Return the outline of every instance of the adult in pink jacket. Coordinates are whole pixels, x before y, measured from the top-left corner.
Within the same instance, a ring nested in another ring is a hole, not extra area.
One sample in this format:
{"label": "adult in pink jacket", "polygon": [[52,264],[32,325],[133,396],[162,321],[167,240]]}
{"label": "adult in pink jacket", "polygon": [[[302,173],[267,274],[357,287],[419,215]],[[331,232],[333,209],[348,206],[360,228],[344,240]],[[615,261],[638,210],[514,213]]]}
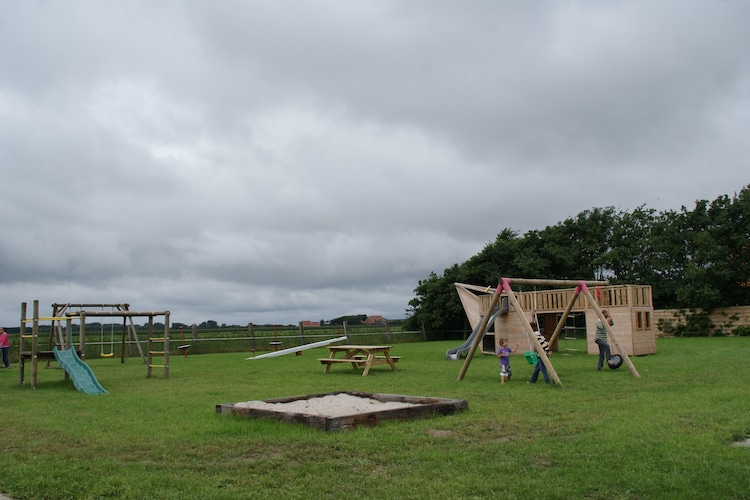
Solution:
{"label": "adult in pink jacket", "polygon": [[0,350],[2,350],[2,360],[4,368],[10,368],[9,356],[9,352],[10,344],[8,335],[2,327],[0,327]]}

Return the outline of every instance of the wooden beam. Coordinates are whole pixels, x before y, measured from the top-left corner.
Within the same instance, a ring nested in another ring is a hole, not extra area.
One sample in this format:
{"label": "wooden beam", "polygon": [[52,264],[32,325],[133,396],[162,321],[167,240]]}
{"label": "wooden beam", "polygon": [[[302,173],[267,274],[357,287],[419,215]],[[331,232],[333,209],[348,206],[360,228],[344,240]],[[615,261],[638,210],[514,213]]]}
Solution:
{"label": "wooden beam", "polygon": [[56,303],[52,304],[53,308],[71,308],[86,308],[90,307],[97,308],[120,308],[123,310],[128,310],[130,305],[126,303],[112,304],[94,304],[92,303],[88,304],[84,303],[78,304],[73,304],[69,303],[61,304]]}
{"label": "wooden beam", "polygon": [[140,317],[167,316],[171,313],[169,311],[153,312],[118,311],[78,311],[66,313],[67,316],[73,317],[77,317],[85,314],[86,317]]}
{"label": "wooden beam", "polygon": [[[536,279],[516,278],[502,278],[508,280],[511,285],[528,285],[541,286],[564,287],[575,287],[579,285],[583,282],[588,286],[610,286],[610,281],[593,281],[571,280]],[[494,293],[495,289],[491,287],[484,287],[475,285],[460,283],[454,283],[454,285],[458,285],[470,290],[488,293]]]}
{"label": "wooden beam", "polygon": [[[564,280],[542,279],[511,278],[510,278],[502,278],[508,281],[509,284],[514,285],[525,285],[544,286],[563,287],[565,286],[574,287],[579,285],[583,282],[580,280]],[[588,286],[607,286],[611,283],[608,281],[582,281]]]}

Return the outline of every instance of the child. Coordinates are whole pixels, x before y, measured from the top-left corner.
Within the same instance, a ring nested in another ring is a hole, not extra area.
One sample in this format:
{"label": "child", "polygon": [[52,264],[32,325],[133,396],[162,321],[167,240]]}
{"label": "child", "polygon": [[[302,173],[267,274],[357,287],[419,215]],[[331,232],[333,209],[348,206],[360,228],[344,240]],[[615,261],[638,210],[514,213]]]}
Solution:
{"label": "child", "polygon": [[[597,319],[596,324],[595,342],[599,348],[599,354],[597,370],[601,371],[603,366],[604,360],[609,361],[612,356],[610,347],[608,343],[608,333],[606,328],[600,319]],[[609,326],[615,325],[612,319],[609,315],[608,310],[605,309],[601,311]]]}
{"label": "child", "polygon": [[514,348],[510,349],[508,346],[509,343],[507,338],[501,338],[499,341],[500,348],[499,346],[497,353],[499,359],[501,383],[504,384],[506,378],[510,381],[512,374],[510,367],[510,354],[518,350],[519,342],[517,342]]}
{"label": "child", "polygon": [[[539,356],[536,363],[531,377],[528,383],[535,384],[539,375],[540,371],[544,377],[545,383],[550,384],[550,379],[546,368],[541,357]],[[540,332],[536,323],[532,322],[530,325],[537,339],[545,353],[549,356],[552,352],[546,339]]]}

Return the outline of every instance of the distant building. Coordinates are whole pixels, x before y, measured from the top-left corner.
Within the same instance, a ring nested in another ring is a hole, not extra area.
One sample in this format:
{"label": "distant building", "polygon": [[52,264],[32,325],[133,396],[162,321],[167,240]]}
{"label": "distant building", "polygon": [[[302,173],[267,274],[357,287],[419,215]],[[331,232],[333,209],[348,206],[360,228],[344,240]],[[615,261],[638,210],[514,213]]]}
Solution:
{"label": "distant building", "polygon": [[303,327],[317,327],[321,326],[319,321],[315,321],[303,320],[305,321],[300,321],[300,325]]}
{"label": "distant building", "polygon": [[362,322],[363,325],[386,325],[387,321],[387,319],[382,316],[378,315],[372,315],[374,316],[369,316],[364,320]]}

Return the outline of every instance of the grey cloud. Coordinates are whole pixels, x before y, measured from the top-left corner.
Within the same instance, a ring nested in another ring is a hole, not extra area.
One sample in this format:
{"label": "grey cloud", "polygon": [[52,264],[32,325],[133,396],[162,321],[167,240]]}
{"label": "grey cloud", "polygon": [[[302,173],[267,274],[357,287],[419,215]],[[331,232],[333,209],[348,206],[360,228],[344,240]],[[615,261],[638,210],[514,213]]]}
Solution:
{"label": "grey cloud", "polygon": [[593,207],[673,209],[740,190],[747,182],[744,160],[748,155],[750,56],[750,7],[741,2],[682,1],[585,3],[499,2],[263,2],[16,2],[0,0],[0,47],[0,108],[0,324],[16,322],[20,302],[130,302],[139,309],[172,309],[175,322],[293,323],[362,312],[402,317],[417,281],[474,255],[502,229],[535,230]]}

